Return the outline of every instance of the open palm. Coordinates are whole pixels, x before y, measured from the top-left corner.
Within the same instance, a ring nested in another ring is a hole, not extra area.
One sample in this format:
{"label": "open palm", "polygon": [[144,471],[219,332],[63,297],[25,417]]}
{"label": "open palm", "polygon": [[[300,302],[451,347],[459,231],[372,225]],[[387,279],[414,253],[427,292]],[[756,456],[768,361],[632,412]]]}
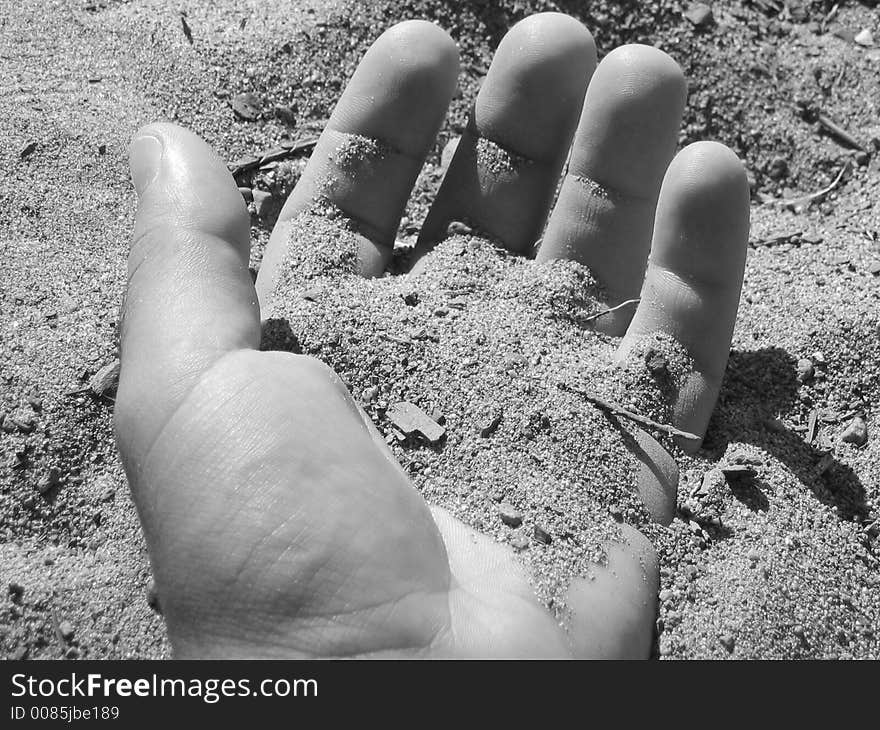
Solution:
{"label": "open palm", "polygon": [[[627,541],[608,546],[609,562],[592,581],[574,580],[567,595],[571,618],[563,628],[535,598],[528,577],[509,551],[425,502],[334,373],[315,358],[260,350],[260,322],[270,308],[288,237],[272,235],[255,288],[248,271],[249,231],[244,204],[224,165],[200,139],[175,125],[158,124],[141,129],[132,144],[130,166],[140,196],[122,334],[122,368],[115,417],[117,439],[143,525],[171,642],[177,656],[647,656],[655,611],[656,559],[647,540],[630,527]],[[595,47],[587,30],[568,16],[543,13],[520,23],[504,38],[477,101],[474,112],[422,231],[418,250],[427,253],[450,220],[470,220],[517,252],[526,253],[544,230],[538,258],[574,258],[586,264],[605,288],[609,306],[642,295],[634,318],[620,312],[602,324],[610,334],[625,334],[623,345],[646,332],[668,332],[688,349],[698,369],[676,407],[676,426],[703,434],[724,369],[740,291],[748,223],[748,192],[742,165],[725,147],[708,143],[690,146],[671,161],[685,96],[679,67],[657,49],[634,45],[614,51],[596,68]],[[406,199],[446,112],[458,71],[457,51],[448,36],[432,24],[411,20],[389,30],[367,51],[279,220],[294,221],[321,193],[359,225],[359,272],[373,276],[385,269]],[[350,134],[379,140],[393,151],[372,169],[342,176],[332,153]],[[667,483],[638,485],[657,519],[670,520],[674,505],[674,469],[658,445],[649,449]],[[521,174],[500,178],[475,159],[481,139],[529,159]],[[553,213],[543,226],[570,148],[570,158]],[[327,194],[321,186],[330,171],[341,181]]]}

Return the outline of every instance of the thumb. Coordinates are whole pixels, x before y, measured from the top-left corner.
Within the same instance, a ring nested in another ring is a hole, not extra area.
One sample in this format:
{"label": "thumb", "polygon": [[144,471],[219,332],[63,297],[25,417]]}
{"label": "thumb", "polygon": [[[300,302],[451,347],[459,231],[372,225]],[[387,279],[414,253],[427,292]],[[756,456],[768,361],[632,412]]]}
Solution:
{"label": "thumb", "polygon": [[189,131],[172,124],[154,124],[139,130],[130,146],[131,175],[138,194],[138,208],[128,264],[128,283],[120,331],[121,369],[115,416],[117,439],[125,461],[136,464],[162,427],[205,371],[227,352],[259,345],[259,314],[249,268],[249,222],[242,198],[224,164],[206,143]]}
{"label": "thumb", "polygon": [[134,234],[136,241],[152,228],[170,226],[196,230],[219,237],[233,245],[239,255],[246,261],[249,250],[249,222],[244,202],[226,166],[205,142],[188,130],[170,123],[146,125],[137,131],[129,147],[129,158],[132,180],[138,194],[138,209]]}

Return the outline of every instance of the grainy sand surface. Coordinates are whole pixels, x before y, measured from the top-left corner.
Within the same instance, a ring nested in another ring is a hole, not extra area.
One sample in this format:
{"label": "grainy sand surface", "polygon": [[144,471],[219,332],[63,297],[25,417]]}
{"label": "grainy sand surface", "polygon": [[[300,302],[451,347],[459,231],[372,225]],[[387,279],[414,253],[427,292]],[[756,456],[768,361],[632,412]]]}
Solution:
{"label": "grainy sand surface", "polygon": [[[163,657],[169,654],[161,617],[151,605],[149,564],[111,433],[112,402],[86,393],[89,379],[116,356],[116,333],[135,203],[126,163],[126,143],[140,124],[169,119],[193,128],[232,162],[319,131],[360,55],[388,24],[406,17],[436,18],[462,45],[465,71],[449,120],[417,186],[399,237],[412,242],[439,179],[440,150],[460,130],[500,32],[527,9],[573,9],[581,3],[506,3],[496,15],[443,2],[193,3],[185,7],[194,42],[183,36],[179,4],[149,0],[45,2],[6,3],[0,23],[0,165],[0,383],[0,654],[10,658]],[[703,451],[692,458],[677,454],[682,470],[677,517],[669,528],[654,528],[662,562],[657,655],[663,658],[880,658],[880,443],[877,405],[880,401],[880,244],[880,170],[876,154],[858,157],[800,116],[792,102],[797,95],[833,114],[870,153],[878,135],[878,49],[859,46],[839,30],[871,28],[880,43],[878,11],[853,2],[825,25],[817,3],[803,3],[805,16],[772,18],[738,2],[715,3],[716,26],[698,31],[668,2],[592,4],[588,15],[602,53],[623,39],[658,42],[683,64],[692,93],[682,141],[717,136],[741,153],[755,182],[750,256],[728,373]],[[304,154],[239,174],[238,183],[256,189],[253,224],[255,268],[281,198],[300,174]],[[431,448],[398,444],[395,448],[419,483],[430,487]],[[823,188],[848,161],[849,167],[836,190],[797,213],[771,202]],[[250,90],[263,102],[259,118],[248,122],[232,113],[232,97]],[[426,393],[449,418],[447,437],[474,438],[457,426],[449,392]],[[508,497],[533,528],[539,496],[514,490]],[[475,523],[482,519],[475,497],[444,492],[461,515]],[[867,423],[867,444],[855,445],[840,438],[858,417]],[[528,393],[504,391],[496,398],[524,400],[524,414],[531,412]],[[453,332],[452,320],[434,315],[440,300],[424,313]],[[510,542],[509,526],[494,523],[485,529]],[[522,347],[525,371],[540,351]],[[506,421],[488,440],[512,436]],[[524,553],[541,550],[532,533]],[[352,383],[359,401],[368,383]],[[541,595],[553,597],[552,580]],[[351,318],[371,316],[364,307]]]}

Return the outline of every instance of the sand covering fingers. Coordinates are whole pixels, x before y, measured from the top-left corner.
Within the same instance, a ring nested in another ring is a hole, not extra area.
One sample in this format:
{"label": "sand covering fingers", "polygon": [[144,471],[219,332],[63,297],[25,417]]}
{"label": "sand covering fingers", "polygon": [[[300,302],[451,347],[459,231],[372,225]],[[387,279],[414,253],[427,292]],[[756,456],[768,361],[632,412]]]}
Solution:
{"label": "sand covering fingers", "polygon": [[[602,411],[564,385],[582,388],[663,421],[671,417],[670,400],[691,366],[686,354],[669,338],[657,337],[635,350],[622,367],[613,363],[616,341],[595,332],[585,323],[600,308],[597,287],[584,266],[564,260],[538,264],[508,253],[487,239],[457,234],[438,244],[418,274],[366,279],[356,275],[350,264],[357,242],[355,231],[312,211],[291,222],[288,249],[264,332],[263,349],[287,349],[321,358],[335,370],[385,438],[394,455],[429,502],[444,507],[467,524],[511,546],[532,575],[538,596],[561,616],[565,593],[572,576],[590,576],[591,566],[605,562],[603,543],[622,539],[618,522],[631,523],[649,535],[655,525],[633,489],[640,466],[632,451],[634,424]],[[408,428],[402,419],[424,417],[426,426]]]}

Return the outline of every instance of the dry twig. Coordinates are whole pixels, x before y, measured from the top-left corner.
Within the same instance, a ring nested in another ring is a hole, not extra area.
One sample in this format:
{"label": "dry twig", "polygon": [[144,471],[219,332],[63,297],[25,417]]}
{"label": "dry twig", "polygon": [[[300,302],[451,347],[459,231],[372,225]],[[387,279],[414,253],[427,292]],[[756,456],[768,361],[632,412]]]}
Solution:
{"label": "dry twig", "polygon": [[626,418],[636,423],[665,433],[669,435],[679,437],[691,441],[699,442],[701,438],[695,434],[681,430],[669,425],[660,423],[646,417],[630,411],[618,405],[602,399],[592,394],[563,383],[556,384],[560,389],[577,394],[600,409],[608,413]]}
{"label": "dry twig", "polygon": [[604,316],[630,305],[639,303],[640,299],[638,298],[626,300],[615,306],[595,313],[581,320],[585,323],[594,321]]}

